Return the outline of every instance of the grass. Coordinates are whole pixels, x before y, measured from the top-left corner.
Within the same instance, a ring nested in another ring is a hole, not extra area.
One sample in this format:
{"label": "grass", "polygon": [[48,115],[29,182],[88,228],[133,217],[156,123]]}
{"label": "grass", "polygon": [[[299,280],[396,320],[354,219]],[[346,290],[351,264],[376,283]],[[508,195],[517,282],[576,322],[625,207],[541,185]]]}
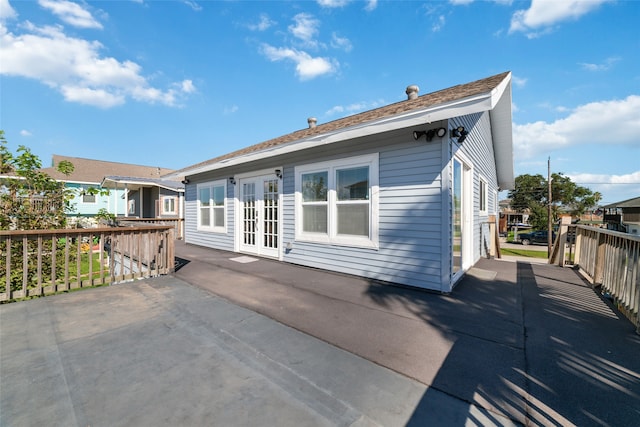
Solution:
{"label": "grass", "polygon": [[532,258],[547,259],[547,251],[541,251],[533,250],[521,249],[501,248],[500,250],[503,255],[517,256],[530,257]]}

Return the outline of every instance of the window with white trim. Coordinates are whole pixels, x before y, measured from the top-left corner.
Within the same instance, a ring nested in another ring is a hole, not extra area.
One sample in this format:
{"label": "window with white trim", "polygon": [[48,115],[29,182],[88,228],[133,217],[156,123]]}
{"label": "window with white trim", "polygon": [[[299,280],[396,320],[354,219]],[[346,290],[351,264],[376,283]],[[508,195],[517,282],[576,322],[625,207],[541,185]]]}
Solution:
{"label": "window with white trim", "polygon": [[479,184],[479,210],[480,214],[485,215],[487,214],[488,206],[488,186],[487,181],[480,177]]}
{"label": "window with white trim", "polygon": [[128,202],[128,214],[131,215],[135,214],[135,199],[129,199]]}
{"label": "window with white trim", "polygon": [[177,213],[177,204],[176,197],[172,196],[164,196],[160,199],[162,199],[162,214],[165,215],[172,215]]}
{"label": "window with white trim", "polygon": [[378,228],[377,213],[378,191],[378,154],[348,158],[330,162],[307,165],[296,167],[296,240],[351,246],[378,247]]}
{"label": "window with white trim", "polygon": [[218,232],[226,232],[226,180],[219,180],[221,181],[210,182],[197,185],[197,191],[198,197],[197,201],[198,207],[197,212],[198,230]]}

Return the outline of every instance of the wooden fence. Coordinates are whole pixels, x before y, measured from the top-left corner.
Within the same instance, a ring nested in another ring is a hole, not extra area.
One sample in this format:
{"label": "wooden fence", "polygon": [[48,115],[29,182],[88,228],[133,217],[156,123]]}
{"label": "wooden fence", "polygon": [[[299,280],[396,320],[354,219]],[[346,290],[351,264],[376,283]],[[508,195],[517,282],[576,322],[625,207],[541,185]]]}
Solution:
{"label": "wooden fence", "polygon": [[174,264],[174,226],[141,226],[137,227],[112,227],[84,229],[41,230],[19,231],[0,231],[0,302],[34,296],[40,296],[78,288],[109,284],[135,279],[152,277],[173,272]]}
{"label": "wooden fence", "polygon": [[575,237],[569,241],[575,241],[573,262],[565,262],[563,256],[559,257],[559,265],[572,264],[578,268],[584,276],[588,278],[594,287],[600,287],[602,293],[611,297],[617,306],[634,324],[640,333],[640,238],[629,234],[592,227],[579,225],[568,225],[562,227],[559,242],[560,247],[564,247],[567,235]]}
{"label": "wooden fence", "polygon": [[170,225],[174,227],[174,235],[176,239],[183,239],[184,235],[184,219],[180,218],[138,218],[118,217],[117,222],[122,225],[135,226],[142,224],[159,225]]}

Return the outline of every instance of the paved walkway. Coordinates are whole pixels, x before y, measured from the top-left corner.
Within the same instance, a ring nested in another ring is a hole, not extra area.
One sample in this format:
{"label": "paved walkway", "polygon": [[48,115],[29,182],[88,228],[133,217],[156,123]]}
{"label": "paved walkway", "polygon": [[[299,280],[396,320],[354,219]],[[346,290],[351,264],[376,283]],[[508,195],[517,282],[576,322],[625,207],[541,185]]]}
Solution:
{"label": "paved walkway", "polygon": [[380,285],[367,280],[177,243],[177,254],[183,262],[175,275],[0,306],[0,425],[135,426],[217,425],[232,426],[408,426],[517,425],[640,425],[640,339],[632,325],[580,280],[573,270],[540,264],[482,260],[449,296]]}

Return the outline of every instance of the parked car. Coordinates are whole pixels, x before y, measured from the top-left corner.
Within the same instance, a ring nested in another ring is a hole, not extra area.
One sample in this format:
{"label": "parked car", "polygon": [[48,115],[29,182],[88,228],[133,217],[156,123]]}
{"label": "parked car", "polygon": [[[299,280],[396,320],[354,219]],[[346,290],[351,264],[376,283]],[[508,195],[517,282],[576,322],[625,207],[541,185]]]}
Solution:
{"label": "parked car", "polygon": [[[542,231],[535,231],[526,233],[522,233],[518,234],[518,238],[522,245],[537,244],[548,244],[548,233],[547,229]],[[556,233],[552,231],[552,238],[555,242]]]}

